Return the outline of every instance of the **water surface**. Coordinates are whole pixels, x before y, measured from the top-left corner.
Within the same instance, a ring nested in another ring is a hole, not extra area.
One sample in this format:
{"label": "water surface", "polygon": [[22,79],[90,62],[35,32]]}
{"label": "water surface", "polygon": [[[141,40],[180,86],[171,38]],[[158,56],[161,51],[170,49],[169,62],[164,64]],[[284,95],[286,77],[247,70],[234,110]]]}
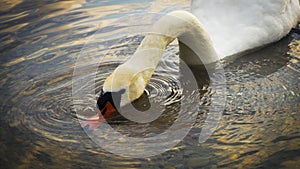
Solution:
{"label": "water surface", "polygon": [[[113,69],[132,54],[142,38],[140,35],[123,36],[125,23],[131,23],[139,27],[139,21],[124,16],[148,12],[166,12],[178,9],[188,9],[189,2],[184,0],[168,1],[138,0],[122,1],[29,1],[16,0],[12,1],[3,0],[1,4],[0,15],[0,35],[1,40],[0,51],[0,94],[1,111],[0,126],[0,162],[3,168],[161,168],[248,168],[294,168],[299,165],[300,157],[300,103],[299,88],[300,34],[295,31],[279,42],[270,45],[260,50],[233,60],[224,61],[225,74],[227,79],[226,108],[216,131],[205,143],[199,144],[198,139],[207,109],[198,110],[199,116],[196,123],[191,131],[184,140],[171,150],[153,157],[139,159],[120,157],[105,151],[93,142],[81,128],[75,113],[72,97],[72,79],[75,62],[87,41],[96,33],[105,39],[99,48],[85,46],[89,52],[95,51],[95,57],[103,53],[112,61],[103,62],[99,68],[96,83],[97,92],[101,87],[103,81]],[[148,125],[141,126],[121,118],[111,120],[110,124],[118,130],[128,135],[144,137],[161,132],[167,128],[173,122],[176,117],[171,111],[177,108],[176,100],[180,90],[176,84],[176,78],[169,75],[178,65],[175,58],[179,55],[176,43],[169,46],[147,90],[152,91],[151,98],[170,96],[169,102],[164,100],[169,109],[159,119]],[[210,104],[211,91],[204,81],[201,91],[201,103],[204,107]],[[111,46],[106,51],[97,51],[104,46]],[[95,100],[83,100],[89,102],[95,102]]]}

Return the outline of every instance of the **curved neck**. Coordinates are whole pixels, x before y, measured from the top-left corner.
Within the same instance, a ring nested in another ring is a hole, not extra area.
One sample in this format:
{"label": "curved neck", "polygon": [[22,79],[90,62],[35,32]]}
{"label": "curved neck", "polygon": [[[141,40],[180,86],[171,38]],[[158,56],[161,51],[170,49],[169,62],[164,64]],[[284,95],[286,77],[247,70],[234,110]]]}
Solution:
{"label": "curved neck", "polygon": [[171,42],[177,38],[179,42],[180,53],[180,57],[188,66],[192,66],[205,64],[209,64],[215,62],[219,59],[216,53],[209,36],[206,32],[202,27],[197,18],[190,13],[185,11],[176,11],[168,14],[155,23],[151,30],[145,37],[135,53],[123,66],[130,66],[134,65],[134,69],[138,71],[142,71],[150,68],[154,70],[163,55],[164,51]]}
{"label": "curved neck", "polygon": [[103,88],[104,91],[118,91],[121,89],[126,89],[126,92],[122,96],[121,106],[129,103],[142,95],[147,84],[150,80],[155,69],[169,43],[170,43],[177,38],[179,40],[180,50],[180,58],[190,67],[194,67],[198,65],[214,63],[219,60],[209,37],[202,27],[197,18],[188,12],[182,11],[176,11],[164,16],[158,21],[154,25],[149,33],[147,34],[134,54],[130,59],[121,65],[105,80]]}

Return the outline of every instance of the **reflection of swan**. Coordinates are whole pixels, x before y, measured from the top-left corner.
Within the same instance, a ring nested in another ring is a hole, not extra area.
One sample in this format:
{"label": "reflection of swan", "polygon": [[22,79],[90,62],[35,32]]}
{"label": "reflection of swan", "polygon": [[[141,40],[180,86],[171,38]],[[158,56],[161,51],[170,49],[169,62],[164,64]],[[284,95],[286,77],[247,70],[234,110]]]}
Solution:
{"label": "reflection of swan", "polygon": [[[292,27],[297,24],[299,13],[299,5],[298,0],[268,0],[264,1],[258,0],[253,3],[246,0],[221,0],[217,3],[213,1],[198,0],[193,2],[192,12],[199,17],[199,21],[194,15],[184,11],[178,11],[172,12],[165,16],[155,23],[151,30],[152,32],[147,34],[135,53],[130,59],[120,66],[105,80],[103,88],[97,103],[102,115],[98,114],[84,122],[82,126],[90,125],[90,129],[96,128],[102,121],[114,112],[117,107],[123,106],[140,97],[151,77],[168,44],[177,38],[179,42],[180,54],[181,59],[190,66],[213,63],[220,58],[267,44],[280,39],[287,34]],[[201,9],[195,10],[199,7]]]}

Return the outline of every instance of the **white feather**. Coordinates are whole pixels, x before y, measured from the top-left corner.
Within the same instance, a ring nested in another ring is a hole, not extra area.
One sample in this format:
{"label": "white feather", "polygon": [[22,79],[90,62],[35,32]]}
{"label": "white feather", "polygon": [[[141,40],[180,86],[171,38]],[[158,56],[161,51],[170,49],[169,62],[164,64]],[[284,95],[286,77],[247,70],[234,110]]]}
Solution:
{"label": "white feather", "polygon": [[299,19],[300,12],[299,1],[297,0],[193,0],[191,4],[191,11],[199,20],[212,39],[214,47],[220,58],[223,58],[247,50],[262,46],[272,42],[277,41],[289,33],[290,29],[296,25]]}

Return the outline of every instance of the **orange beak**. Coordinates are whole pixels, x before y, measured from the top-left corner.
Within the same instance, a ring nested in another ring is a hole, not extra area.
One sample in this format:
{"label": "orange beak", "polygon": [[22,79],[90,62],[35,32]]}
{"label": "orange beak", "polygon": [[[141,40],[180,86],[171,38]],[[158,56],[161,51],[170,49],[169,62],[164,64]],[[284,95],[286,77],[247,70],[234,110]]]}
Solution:
{"label": "orange beak", "polygon": [[115,112],[117,111],[115,107],[119,107],[121,100],[121,95],[125,92],[125,88],[121,90],[116,92],[105,92],[102,90],[101,89],[100,95],[97,101],[97,103],[99,110],[97,114],[89,118],[80,125],[83,127],[83,128],[87,126],[88,126],[88,129],[92,130],[96,128],[101,125],[101,123]]}
{"label": "orange beak", "polygon": [[99,110],[97,114],[89,118],[81,124],[81,127],[85,128],[83,127],[89,126],[88,128],[89,130],[93,130],[95,129],[102,124],[102,122],[114,113],[117,111],[110,101],[107,101],[105,104],[105,105],[102,110]]}

